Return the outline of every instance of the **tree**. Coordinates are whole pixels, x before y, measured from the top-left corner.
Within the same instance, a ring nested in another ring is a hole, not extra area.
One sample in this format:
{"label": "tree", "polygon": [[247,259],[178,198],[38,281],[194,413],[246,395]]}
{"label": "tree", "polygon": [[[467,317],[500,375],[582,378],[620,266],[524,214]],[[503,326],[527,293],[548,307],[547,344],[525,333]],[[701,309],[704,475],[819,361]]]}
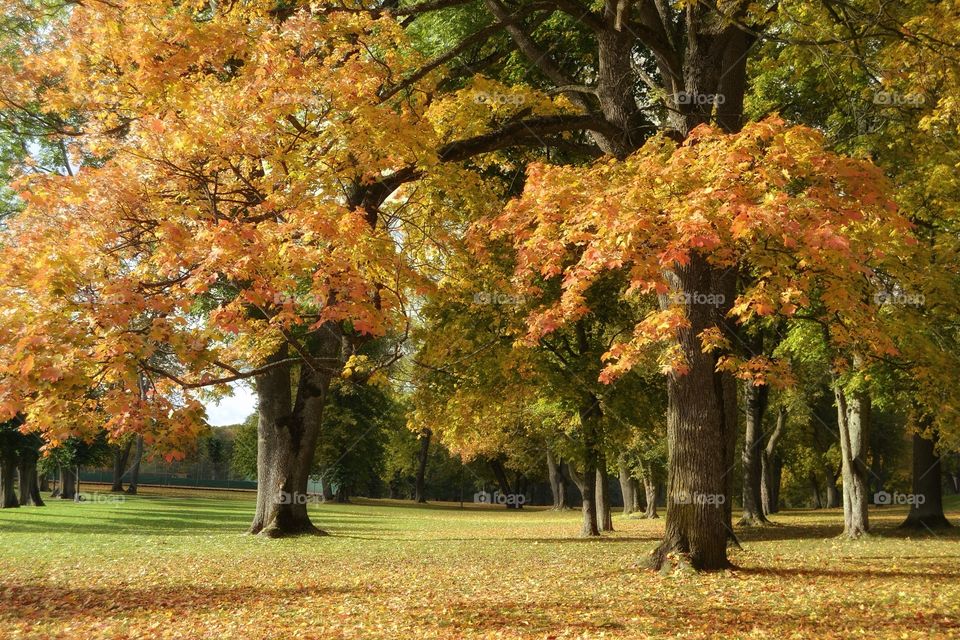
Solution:
{"label": "tree", "polygon": [[[736,347],[736,327],[764,321],[767,316],[793,317],[799,314],[828,328],[831,343],[860,345],[882,354],[895,349],[876,321],[870,301],[870,275],[890,254],[906,255],[910,228],[884,196],[886,186],[880,173],[867,163],[827,152],[820,134],[773,119],[747,126],[739,135],[701,127],[681,145],[659,138],[625,161],[601,161],[589,170],[533,165],[524,195],[493,223],[493,230],[517,240],[519,293],[540,286],[540,278],[563,278],[564,291],[559,303],[531,314],[529,338],[536,341],[590,313],[585,294],[602,274],[620,269],[629,273],[630,292],[658,294],[662,309],[648,313],[636,326],[632,337],[610,347],[602,378],[608,381],[633,368],[653,346],[668,377],[670,396],[668,430],[670,445],[667,538],[657,554],[657,565],[672,552],[687,554],[695,567],[714,568],[725,564],[728,526],[723,508],[702,508],[697,499],[721,506],[729,492],[733,431],[728,430],[735,407],[734,389],[709,383],[715,372],[732,372],[748,380],[784,379],[776,362],[763,356],[745,357]],[[733,287],[718,292],[713,273],[718,269],[751,274],[750,285],[735,296]],[[710,404],[721,397],[705,390],[729,389],[721,405]],[[700,420],[688,424],[682,416],[694,409]],[[708,249],[709,257],[693,257]]]}
{"label": "tree", "polygon": [[[18,187],[28,205],[4,237],[4,304],[17,312],[3,317],[2,413],[23,411],[52,444],[99,429],[90,419],[93,395],[111,433],[141,433],[151,449],[172,458],[203,429],[197,389],[253,378],[259,399],[258,506],[250,530],[272,536],[315,532],[303,502],[282,496],[305,493],[329,387],[367,340],[403,323],[405,299],[415,282],[406,241],[421,251],[416,221],[402,234],[406,219],[380,209],[397,185],[436,161],[432,128],[421,116],[425,105],[418,93],[382,101],[381,92],[404,66],[418,62],[395,20],[252,3],[240,5],[124,2],[71,6],[69,20],[45,35],[46,48],[25,58],[12,92],[39,90],[43,112],[81,114],[69,133],[74,150],[95,158],[72,177],[33,177]],[[84,50],[76,57],[59,55],[64,50]]]}

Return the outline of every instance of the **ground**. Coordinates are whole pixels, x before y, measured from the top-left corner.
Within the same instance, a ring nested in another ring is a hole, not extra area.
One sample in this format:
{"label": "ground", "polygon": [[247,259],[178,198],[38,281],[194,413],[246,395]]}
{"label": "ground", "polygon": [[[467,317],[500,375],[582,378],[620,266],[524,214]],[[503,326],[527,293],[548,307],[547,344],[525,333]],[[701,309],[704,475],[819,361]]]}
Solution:
{"label": "ground", "polygon": [[[889,507],[871,513],[878,535],[855,543],[835,538],[842,528],[840,511],[790,511],[774,517],[781,526],[741,532],[744,550],[731,553],[737,568],[727,572],[699,575],[659,575],[640,566],[662,532],[663,522],[615,517],[616,532],[597,542],[576,539],[579,514],[527,509],[520,512],[446,504],[423,507],[388,500],[311,506],[313,519],[334,535],[277,541],[242,534],[254,508],[251,496],[206,493],[201,496],[145,495],[111,503],[107,493],[81,504],[51,500],[48,507],[0,510],[0,638],[112,638],[325,638],[712,638],[960,638],[960,532],[908,538],[894,530],[905,511]],[[960,523],[956,508],[949,515]]]}

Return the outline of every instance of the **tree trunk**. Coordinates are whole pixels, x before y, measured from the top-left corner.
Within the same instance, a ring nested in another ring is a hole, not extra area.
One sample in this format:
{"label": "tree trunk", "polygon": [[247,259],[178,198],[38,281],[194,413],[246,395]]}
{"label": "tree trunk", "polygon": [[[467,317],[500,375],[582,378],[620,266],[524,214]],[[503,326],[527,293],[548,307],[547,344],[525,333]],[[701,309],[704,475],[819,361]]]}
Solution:
{"label": "tree trunk", "polygon": [[641,492],[640,484],[637,478],[631,477],[630,481],[631,483],[631,491],[633,503],[632,508],[632,512],[640,512],[645,510],[644,499]]}
{"label": "tree trunk", "polygon": [[946,528],[951,526],[944,513],[943,508],[941,459],[936,450],[937,435],[935,431],[930,438],[926,438],[920,433],[913,433],[912,489],[913,499],[908,516],[900,527],[921,530],[932,530]]}
{"label": "tree trunk", "polygon": [[[672,275],[672,287],[687,310],[688,326],[677,330],[678,340],[687,368],[685,373],[671,373],[668,378],[668,486],[665,539],[652,555],[651,564],[655,569],[665,568],[669,555],[676,554],[680,562],[699,570],[715,570],[730,566],[726,554],[728,537],[732,536],[731,519],[732,508],[731,499],[737,424],[736,385],[731,374],[717,371],[717,355],[704,353],[699,336],[707,327],[724,326],[724,318],[735,295],[735,281],[730,271],[719,271],[711,267],[705,256],[693,254],[686,265],[678,265]],[[711,293],[720,304],[715,306],[697,302],[703,293]]]}
{"label": "tree trunk", "polygon": [[776,426],[768,438],[766,444],[761,453],[761,499],[764,514],[776,513],[779,509],[779,490],[781,475],[781,464],[777,452],[777,446],[783,434],[787,417],[787,407],[781,406],[778,412]]}
{"label": "tree trunk", "polygon": [[60,467],[60,474],[61,478],[60,487],[60,491],[58,497],[65,500],[75,500],[77,497],[77,468],[71,465],[65,465]]}
{"label": "tree trunk", "polygon": [[18,465],[18,458],[14,451],[4,452],[0,465],[0,500],[0,508],[14,508],[19,506],[17,495],[15,488],[15,482]]}
{"label": "tree trunk", "polygon": [[130,469],[130,475],[126,492],[129,495],[136,495],[138,490],[139,476],[140,467],[144,452],[144,440],[142,435],[135,435],[135,447],[133,464]]}
{"label": "tree trunk", "polygon": [[644,512],[644,518],[649,519],[658,519],[659,517],[657,510],[657,500],[658,498],[657,485],[652,473],[645,472],[643,478],[643,482],[646,505]]}
{"label": "tree trunk", "polygon": [[764,445],[762,422],[767,402],[768,390],[767,385],[757,385],[747,380],[744,384],[745,425],[745,434],[742,452],[742,504],[743,512],[738,524],[742,526],[755,526],[769,523],[764,513],[762,493],[762,453]]}
{"label": "tree trunk", "polygon": [[809,479],[811,490],[811,502],[812,508],[817,509],[823,508],[823,502],[822,502],[816,474],[812,470],[809,474]]}
{"label": "tree trunk", "polygon": [[565,485],[563,475],[552,451],[548,446],[546,453],[549,480],[553,501],[552,510],[563,510],[566,506]]}
{"label": "tree trunk", "polygon": [[50,492],[50,482],[48,473],[44,473],[39,475],[39,490],[42,492]]}
{"label": "tree trunk", "polygon": [[842,491],[844,515],[844,536],[855,539],[867,534],[869,530],[868,511],[868,489],[867,466],[864,458],[868,441],[867,434],[870,417],[870,401],[865,392],[857,391],[850,399],[838,382],[835,386],[835,395],[841,444],[841,458]]}
{"label": "tree trunk", "polygon": [[[312,524],[308,515],[308,482],[317,442],[329,378],[327,373],[321,374],[301,366],[298,378],[296,398],[292,399],[292,371],[289,365],[279,365],[255,377],[259,409],[257,471],[258,478],[256,511],[249,532],[269,537],[324,533]],[[275,355],[275,361],[285,359],[285,352]]]}
{"label": "tree trunk", "polygon": [[584,472],[581,479],[574,475],[574,469],[570,465],[569,470],[580,490],[582,498],[582,516],[581,537],[593,537],[601,535],[598,525],[598,511],[596,485],[596,475],[597,427],[596,422],[600,417],[600,411],[599,406],[595,399],[590,400],[579,411],[584,444]]}
{"label": "tree trunk", "polygon": [[124,492],[123,480],[126,470],[133,443],[133,439],[129,439],[124,445],[115,447],[113,453],[113,471],[111,492]]}
{"label": "tree trunk", "polygon": [[618,460],[618,473],[619,481],[623,498],[623,515],[629,515],[633,513],[635,500],[634,493],[634,487],[629,467],[624,456],[621,455]]}
{"label": "tree trunk", "polygon": [[514,491],[511,487],[506,471],[501,460],[497,459],[490,460],[490,466],[498,485],[500,493],[503,497],[506,508],[511,509],[515,509],[522,508],[522,503],[518,502]]}
{"label": "tree trunk", "polygon": [[321,477],[319,481],[321,493],[321,498],[323,502],[329,502],[334,499],[334,495],[331,484],[326,478]]}
{"label": "tree trunk", "polygon": [[432,431],[428,428],[423,428],[419,434],[420,447],[418,453],[418,463],[415,484],[415,501],[418,503],[426,503],[427,501],[425,490],[425,476],[427,467],[430,441],[432,436]]}
{"label": "tree trunk", "polygon": [[605,457],[601,457],[601,460],[596,471],[596,499],[597,505],[596,510],[598,519],[597,524],[599,531],[613,531],[612,512],[610,501],[609,482],[607,477],[606,468]]}
{"label": "tree trunk", "polygon": [[38,454],[30,451],[22,451],[20,456],[19,465],[19,503],[24,506],[45,506],[40,494],[37,470]]}

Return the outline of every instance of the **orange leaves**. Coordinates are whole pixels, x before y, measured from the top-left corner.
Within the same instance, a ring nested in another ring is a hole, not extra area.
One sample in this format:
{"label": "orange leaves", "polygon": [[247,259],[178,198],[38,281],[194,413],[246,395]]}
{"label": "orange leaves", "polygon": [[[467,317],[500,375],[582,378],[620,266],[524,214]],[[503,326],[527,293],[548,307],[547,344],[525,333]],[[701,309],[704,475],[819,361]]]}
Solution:
{"label": "orange leaves", "polygon": [[[890,256],[902,255],[909,244],[908,225],[888,198],[888,185],[878,169],[864,161],[831,154],[821,133],[771,117],[731,135],[705,125],[695,129],[681,146],[659,136],[623,162],[604,160],[586,168],[531,165],[524,194],[494,221],[498,236],[512,239],[518,254],[516,281],[520,287],[532,285],[539,278],[562,278],[562,297],[548,310],[537,313],[531,336],[582,316],[584,294],[608,271],[627,270],[630,286],[622,295],[665,293],[664,272],[684,271],[696,255],[721,272],[738,271],[747,285],[737,300],[721,300],[713,290],[682,292],[693,300],[708,298],[742,324],[779,314],[793,318],[800,312],[822,314],[825,322],[836,322],[836,313],[869,322],[869,286],[865,278],[882,263],[896,269]],[[675,373],[684,369],[674,341],[682,322],[674,306],[643,317],[630,341],[609,350],[605,381],[638,364],[639,353],[653,344],[661,344],[660,366]],[[709,331],[700,335],[705,350],[736,349]]]}

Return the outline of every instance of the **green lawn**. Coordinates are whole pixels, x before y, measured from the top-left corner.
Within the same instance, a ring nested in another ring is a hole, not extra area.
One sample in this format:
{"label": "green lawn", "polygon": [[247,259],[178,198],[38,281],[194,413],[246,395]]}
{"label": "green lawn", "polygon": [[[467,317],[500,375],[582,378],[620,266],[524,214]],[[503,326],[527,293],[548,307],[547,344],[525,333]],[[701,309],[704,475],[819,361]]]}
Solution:
{"label": "green lawn", "polygon": [[[909,539],[892,530],[904,514],[895,508],[872,512],[878,535],[861,542],[843,542],[834,538],[841,528],[839,512],[787,512],[775,517],[782,526],[741,533],[744,549],[731,554],[738,569],[718,574],[662,576],[638,567],[662,531],[662,522],[615,518],[617,532],[595,542],[576,539],[579,514],[531,510],[458,509],[453,505],[419,507],[386,501],[312,506],[314,521],[334,535],[276,541],[242,534],[254,507],[251,496],[205,494],[201,497],[139,496],[116,503],[50,501],[47,507],[0,511],[0,638],[641,638],[645,637],[846,638],[905,638],[960,637],[960,533]],[[950,517],[960,522],[955,503]]]}

